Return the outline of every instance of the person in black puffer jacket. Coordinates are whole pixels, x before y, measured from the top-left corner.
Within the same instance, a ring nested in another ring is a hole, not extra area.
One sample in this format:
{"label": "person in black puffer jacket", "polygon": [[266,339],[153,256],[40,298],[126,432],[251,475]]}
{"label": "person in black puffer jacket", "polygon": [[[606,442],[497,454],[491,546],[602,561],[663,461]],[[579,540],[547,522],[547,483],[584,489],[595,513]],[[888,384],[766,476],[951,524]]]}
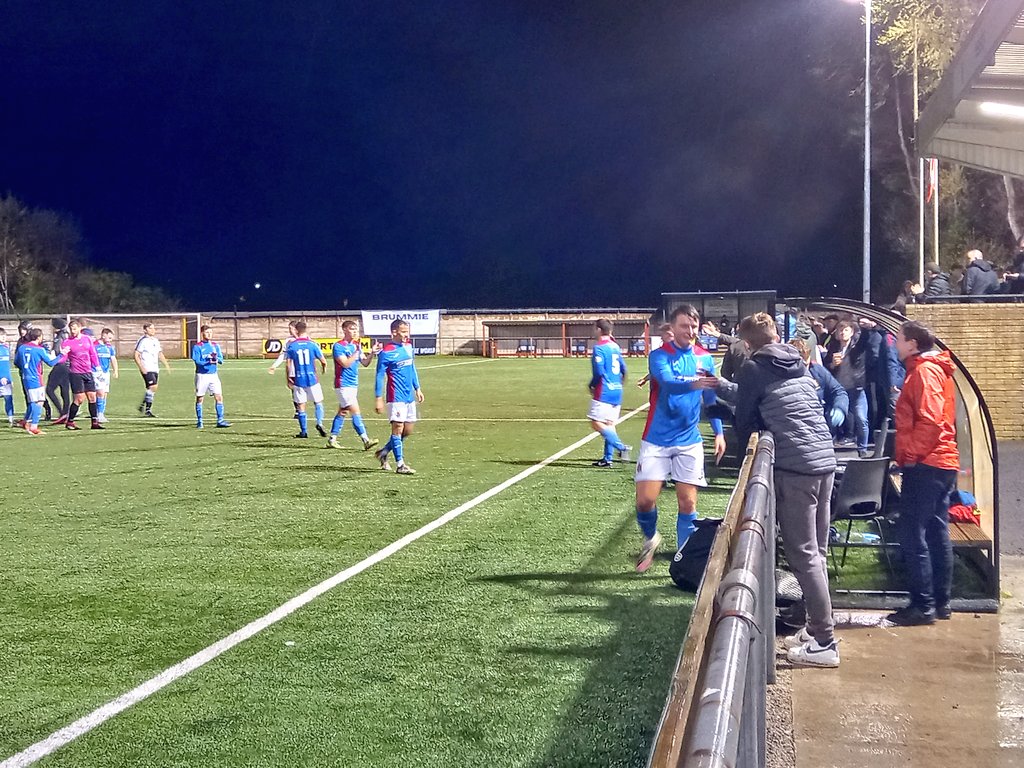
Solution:
{"label": "person in black puffer jacket", "polygon": [[968,263],[965,273],[963,294],[971,296],[987,295],[998,293],[999,279],[995,272],[993,265],[984,259],[981,250],[972,250],[967,253]]}
{"label": "person in black puffer jacket", "polygon": [[758,313],[741,321],[738,333],[752,351],[751,359],[742,366],[733,385],[720,379],[717,389],[736,403],[736,428],[740,441],[746,441],[754,430],[764,429],[771,432],[775,440],[774,477],[777,517],[787,560],[802,589],[807,608],[807,627],[785,641],[792,663],[816,666],[838,667],[839,656],[834,637],[826,562],[831,498],[836,462],[831,436],[823,414],[815,384],[795,347],[779,342],[775,322],[768,313]]}
{"label": "person in black puffer jacket", "polygon": [[942,271],[938,264],[934,263],[930,263],[925,266],[926,275],[925,286],[923,295],[925,303],[930,298],[940,296],[947,296],[952,295],[952,291],[950,275]]}

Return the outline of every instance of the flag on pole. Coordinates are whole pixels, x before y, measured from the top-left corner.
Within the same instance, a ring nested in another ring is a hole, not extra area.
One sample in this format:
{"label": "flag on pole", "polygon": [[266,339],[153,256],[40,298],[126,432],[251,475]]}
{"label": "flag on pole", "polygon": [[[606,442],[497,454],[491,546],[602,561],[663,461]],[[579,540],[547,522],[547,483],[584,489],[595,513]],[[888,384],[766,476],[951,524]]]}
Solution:
{"label": "flag on pole", "polygon": [[926,192],[926,202],[931,202],[933,196],[938,184],[938,158],[928,158],[928,180]]}

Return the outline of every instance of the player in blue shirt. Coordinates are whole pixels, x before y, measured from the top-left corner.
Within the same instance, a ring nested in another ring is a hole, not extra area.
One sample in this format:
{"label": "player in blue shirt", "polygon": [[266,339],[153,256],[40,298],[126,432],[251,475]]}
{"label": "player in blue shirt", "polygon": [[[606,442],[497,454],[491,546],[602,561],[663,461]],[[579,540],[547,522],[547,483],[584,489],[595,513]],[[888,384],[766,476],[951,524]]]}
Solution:
{"label": "player in blue shirt", "polygon": [[14,414],[13,385],[11,365],[11,350],[7,341],[5,329],[0,328],[0,396],[3,400],[5,413],[10,426],[14,425]]}
{"label": "player in blue shirt", "polygon": [[589,384],[592,399],[588,415],[592,428],[604,437],[604,453],[602,458],[592,464],[597,467],[612,467],[613,452],[617,451],[620,458],[626,458],[631,448],[622,442],[614,429],[619,417],[623,394],[623,382],[627,374],[626,365],[619,346],[612,337],[612,322],[603,318],[597,320],[594,325],[596,340],[592,355],[592,377]]}
{"label": "player in blue shirt", "polygon": [[109,328],[104,328],[101,332],[100,338],[95,347],[100,367],[93,373],[97,391],[97,402],[98,421],[105,424],[106,420],[105,411],[111,380],[119,378],[119,371],[115,347],[113,343],[113,331]]}
{"label": "player in blue shirt", "polygon": [[43,363],[51,367],[64,359],[50,354],[39,342],[43,334],[40,328],[33,328],[27,332],[26,342],[18,347],[15,363],[20,372],[28,406],[25,416],[25,432],[34,435],[43,434],[38,425],[42,412],[42,405],[46,398],[46,387],[42,371]]}
{"label": "player in blue shirt", "polygon": [[316,427],[322,437],[328,436],[323,427],[323,395],[316,371],[316,365],[319,361],[322,374],[326,372],[326,359],[319,345],[306,336],[306,323],[298,320],[294,325],[297,336],[288,346],[286,350],[288,365],[288,379],[292,389],[293,401],[297,406],[300,431],[296,438],[308,438],[307,425],[306,404],[309,399],[313,400],[315,407]]}
{"label": "player in blue shirt", "polygon": [[333,420],[327,447],[340,448],[338,437],[343,427],[345,415],[350,413],[355,431],[362,441],[364,450],[369,450],[379,444],[378,440],[369,438],[362,419],[357,397],[358,391],[359,367],[369,365],[375,353],[379,351],[381,345],[374,345],[369,353],[364,354],[360,346],[359,325],[355,320],[347,320],[342,324],[343,338],[333,345],[332,354],[334,365],[334,385],[339,405],[337,413]]}
{"label": "player in blue shirt", "polygon": [[[636,473],[636,515],[644,540],[636,568],[638,572],[647,571],[662,540],[657,531],[657,500],[664,481],[670,476],[675,480],[678,505],[677,526],[677,545],[680,549],[695,528],[698,487],[706,487],[703,439],[699,429],[702,405],[714,405],[715,363],[706,351],[696,349],[693,343],[699,324],[699,314],[693,306],[683,305],[672,312],[670,319],[674,341],[652,352],[649,358],[651,405],[643,435]],[[711,424],[715,437],[716,462],[725,453],[725,443],[721,421],[713,418]]]}
{"label": "player in blue shirt", "polygon": [[379,351],[376,372],[375,392],[377,413],[385,413],[385,403],[391,427],[391,437],[384,447],[375,453],[383,470],[389,470],[388,453],[393,451],[397,464],[396,473],[410,475],[416,472],[404,462],[404,439],[411,435],[417,416],[417,404],[424,400],[414,363],[414,351],[410,339],[410,326],[405,320],[397,319],[390,324],[392,339]]}
{"label": "player in blue shirt", "polygon": [[201,339],[193,348],[191,358],[196,367],[195,382],[197,430],[203,428],[203,402],[205,394],[212,394],[215,400],[215,407],[217,419],[216,426],[224,429],[231,426],[225,418],[222,387],[218,371],[224,360],[221,348],[212,338],[212,327],[204,324],[200,329]]}

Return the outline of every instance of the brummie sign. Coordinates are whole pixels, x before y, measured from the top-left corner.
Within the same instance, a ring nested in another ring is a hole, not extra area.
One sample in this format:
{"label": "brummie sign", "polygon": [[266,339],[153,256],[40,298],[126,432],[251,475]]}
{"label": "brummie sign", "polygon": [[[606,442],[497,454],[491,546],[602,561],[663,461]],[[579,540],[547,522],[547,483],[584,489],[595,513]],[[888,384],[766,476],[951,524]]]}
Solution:
{"label": "brummie sign", "polygon": [[362,310],[363,335],[382,341],[390,339],[391,333],[390,328],[393,321],[397,319],[403,320],[409,324],[414,348],[416,354],[436,354],[437,342],[440,325],[440,310]]}

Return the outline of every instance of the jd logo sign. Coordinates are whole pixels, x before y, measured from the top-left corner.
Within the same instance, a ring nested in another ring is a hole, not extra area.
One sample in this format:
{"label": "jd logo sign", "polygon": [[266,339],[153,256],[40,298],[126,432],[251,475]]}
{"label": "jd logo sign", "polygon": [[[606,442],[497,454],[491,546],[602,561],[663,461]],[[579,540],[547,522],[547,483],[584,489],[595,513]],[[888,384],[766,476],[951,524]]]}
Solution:
{"label": "jd logo sign", "polygon": [[278,339],[270,339],[268,340],[264,340],[263,349],[264,354],[271,354],[275,355],[280,354],[283,348],[283,342]]}

